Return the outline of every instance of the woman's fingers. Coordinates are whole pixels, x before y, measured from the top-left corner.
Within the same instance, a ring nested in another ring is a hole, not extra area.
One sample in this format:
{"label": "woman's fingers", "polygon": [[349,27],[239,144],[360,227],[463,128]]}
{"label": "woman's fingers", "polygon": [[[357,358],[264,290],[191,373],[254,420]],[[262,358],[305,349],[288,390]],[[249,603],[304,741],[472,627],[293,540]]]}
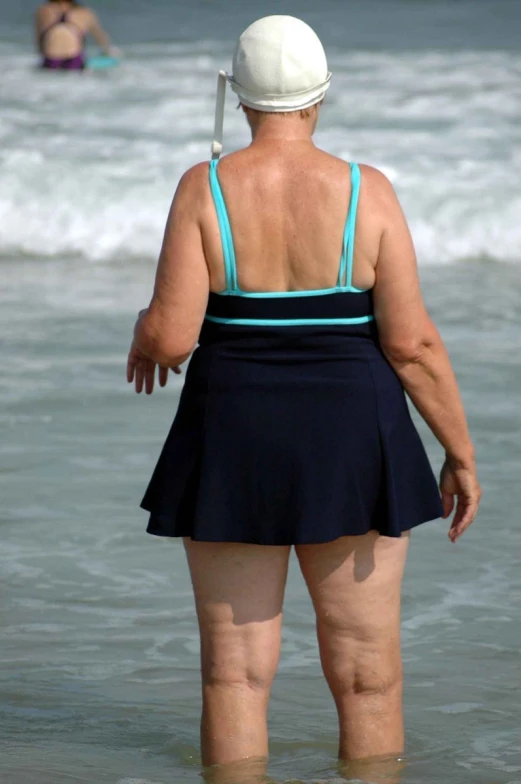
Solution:
{"label": "woman's fingers", "polygon": [[154,387],[155,379],[156,363],[151,360],[147,360],[145,363],[145,390],[147,395],[152,394]]}
{"label": "woman's fingers", "polygon": [[161,387],[165,387],[167,383],[168,379],[168,376],[169,368],[160,366],[159,369],[159,383]]}
{"label": "woman's fingers", "polygon": [[460,496],[458,500],[456,511],[449,534],[449,538],[455,543],[473,522],[477,514],[479,498]]}
{"label": "woman's fingers", "polygon": [[136,361],[135,374],[135,388],[137,393],[139,394],[143,391],[145,376],[145,361],[140,359]]}
{"label": "woman's fingers", "polygon": [[453,494],[446,491],[442,489],[441,495],[443,510],[443,519],[447,519],[453,511],[454,507],[454,498]]}
{"label": "woman's fingers", "polygon": [[136,361],[135,357],[133,355],[132,351],[130,351],[128,356],[127,363],[127,379],[128,383],[132,383],[134,380]]}
{"label": "woman's fingers", "polygon": [[455,543],[473,522],[477,515],[481,496],[481,490],[474,466],[466,468],[457,468],[451,467],[447,459],[442,469],[440,481],[440,487],[443,509],[443,517],[448,518],[454,509],[455,498],[457,499],[456,508],[448,536]]}
{"label": "woman's fingers", "polygon": [[133,357],[130,354],[127,365],[127,379],[129,383],[135,382],[135,392],[141,394],[144,388],[147,395],[152,394],[155,386],[155,375],[157,366],[159,383],[161,387],[167,386],[169,368],[155,365],[157,364],[149,359]]}

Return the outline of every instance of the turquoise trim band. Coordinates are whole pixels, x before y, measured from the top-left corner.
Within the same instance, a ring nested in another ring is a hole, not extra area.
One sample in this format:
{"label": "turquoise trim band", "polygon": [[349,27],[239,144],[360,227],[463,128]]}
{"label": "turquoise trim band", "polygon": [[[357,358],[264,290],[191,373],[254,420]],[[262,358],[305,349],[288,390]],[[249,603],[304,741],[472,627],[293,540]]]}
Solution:
{"label": "turquoise trim band", "polygon": [[346,284],[347,288],[352,288],[353,262],[354,254],[355,236],[356,222],[360,188],[361,175],[359,165],[355,163],[351,164],[352,178],[352,189],[351,202],[348,221],[349,231],[347,250],[347,261]]}
{"label": "turquoise trim band", "polygon": [[218,324],[234,324],[244,326],[316,326],[361,324],[368,323],[374,320],[374,316],[370,315],[356,318],[327,319],[240,319],[215,317],[207,314],[205,319]]}
{"label": "turquoise trim band", "polygon": [[238,289],[235,251],[234,246],[230,223],[224,199],[217,172],[217,160],[211,160],[209,169],[210,187],[216,210],[220,231],[226,279],[227,293],[236,293]]}
{"label": "turquoise trim band", "polygon": [[291,291],[285,292],[248,292],[238,289],[234,292],[228,290],[220,292],[213,292],[221,296],[227,296],[232,295],[247,298],[293,298],[315,296],[329,295],[339,293],[354,293],[356,294],[365,293],[371,289],[358,289],[353,287],[340,289],[334,286],[334,288],[314,290]]}

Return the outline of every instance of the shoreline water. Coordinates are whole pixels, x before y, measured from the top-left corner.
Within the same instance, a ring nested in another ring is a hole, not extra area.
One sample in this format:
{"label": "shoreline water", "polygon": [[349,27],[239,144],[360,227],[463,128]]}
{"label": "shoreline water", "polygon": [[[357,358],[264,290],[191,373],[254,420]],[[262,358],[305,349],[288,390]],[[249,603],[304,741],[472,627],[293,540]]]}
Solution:
{"label": "shoreline water", "polygon": [[[116,289],[117,276],[100,304],[96,297],[108,284],[99,280],[80,308],[66,287],[36,287],[37,275],[20,289],[15,277],[3,292],[0,325],[9,347],[9,374],[0,381],[4,403],[0,482],[2,495],[0,569],[4,592],[4,646],[0,682],[3,734],[0,772],[13,784],[28,784],[22,770],[49,768],[49,779],[86,781],[95,769],[97,782],[134,778],[157,782],[199,780],[197,762],[199,690],[197,629],[183,550],[178,544],[158,542],[144,533],[146,518],[136,507],[173,416],[182,380],[171,378],[171,388],[148,399],[135,397],[124,381],[124,349],[142,287],[138,279]],[[402,781],[425,784],[440,781],[440,767],[455,784],[516,781],[502,769],[516,766],[517,699],[512,686],[518,669],[517,630],[521,618],[517,558],[519,535],[515,511],[520,503],[518,439],[521,417],[515,397],[503,392],[520,386],[521,374],[518,364],[521,270],[514,266],[481,264],[470,271],[468,265],[422,269],[423,287],[429,307],[447,341],[462,388],[476,442],[485,496],[481,517],[464,541],[453,548],[446,539],[446,523],[429,523],[414,533],[404,592],[403,634],[409,764]],[[277,780],[334,780],[335,711],[320,672],[312,619],[305,587],[293,562],[288,586],[282,659],[271,706],[272,774]],[[71,264],[69,282],[81,292],[91,271]],[[440,467],[441,451],[422,427],[434,465]],[[27,311],[15,310],[14,293],[25,300]],[[142,283],[148,280],[148,270],[139,270]],[[123,306],[114,307],[117,290]]]}

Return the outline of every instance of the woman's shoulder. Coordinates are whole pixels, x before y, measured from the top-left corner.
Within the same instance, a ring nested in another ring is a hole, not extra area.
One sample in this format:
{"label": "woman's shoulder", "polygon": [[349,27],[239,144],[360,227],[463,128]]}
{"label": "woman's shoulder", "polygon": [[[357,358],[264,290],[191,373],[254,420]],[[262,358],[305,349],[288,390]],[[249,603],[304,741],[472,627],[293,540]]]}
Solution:
{"label": "woman's shoulder", "polygon": [[200,187],[202,184],[207,182],[209,177],[210,161],[202,161],[193,165],[182,174],[178,184],[178,190],[181,189],[187,190],[188,189]]}
{"label": "woman's shoulder", "polygon": [[82,18],[86,20],[93,20],[97,18],[95,11],[91,8],[87,6],[83,5],[72,5],[67,13],[71,13],[77,18]]}
{"label": "woman's shoulder", "polygon": [[[35,13],[38,16],[50,16],[55,17],[57,10],[62,11],[59,5],[55,3],[45,2],[37,6]],[[67,10],[67,14],[73,14],[74,16],[88,18],[95,17],[94,11],[87,6],[82,5],[80,6],[71,5]]]}
{"label": "woman's shoulder", "polygon": [[392,186],[390,177],[391,175],[386,174],[383,170],[365,163],[358,162],[361,173],[367,181],[374,185],[385,188],[386,187]]}
{"label": "woman's shoulder", "polygon": [[210,165],[208,161],[203,161],[192,166],[183,173],[178,182],[175,192],[174,201],[179,206],[183,205],[192,211],[196,206],[198,210],[205,205],[209,191],[208,183]]}
{"label": "woman's shoulder", "polygon": [[47,3],[42,3],[36,8],[35,13],[36,18],[42,18],[48,14],[49,10],[49,4]]}
{"label": "woman's shoulder", "polygon": [[347,160],[342,157],[336,156],[317,148],[317,157],[309,161],[311,165],[316,167],[323,179],[337,179],[341,185],[345,180],[345,176],[349,176],[349,169],[355,165],[359,168],[361,183],[361,192],[383,201],[395,198],[394,189],[390,178],[391,172],[386,173],[382,170],[371,165],[351,159]]}
{"label": "woman's shoulder", "polygon": [[359,167],[361,176],[361,195],[371,199],[375,205],[383,211],[387,211],[397,205],[398,201],[391,179],[391,173],[387,174],[383,171],[371,165],[359,163]]}
{"label": "woman's shoulder", "polygon": [[[384,208],[398,202],[390,177],[393,176],[371,165],[363,163],[357,163],[361,176],[361,193],[377,202]],[[203,193],[208,193],[209,170],[211,165],[209,161],[202,161],[195,164],[185,171],[179,181],[176,191],[179,195],[187,197],[192,196],[198,197]],[[324,175],[333,175],[333,171],[341,175],[349,169],[350,162],[324,152],[327,157],[323,159],[324,163],[323,171]],[[240,165],[243,149],[224,156],[220,159],[219,165],[224,169],[235,168],[236,163]]]}

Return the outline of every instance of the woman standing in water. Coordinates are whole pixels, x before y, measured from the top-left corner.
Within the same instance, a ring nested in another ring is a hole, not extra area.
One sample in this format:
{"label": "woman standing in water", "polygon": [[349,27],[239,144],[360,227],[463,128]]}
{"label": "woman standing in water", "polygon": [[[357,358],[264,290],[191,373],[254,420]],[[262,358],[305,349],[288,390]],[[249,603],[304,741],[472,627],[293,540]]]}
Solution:
{"label": "woman standing in water", "polygon": [[37,47],[43,59],[41,64],[43,68],[55,70],[84,70],[87,64],[85,48],[87,35],[91,34],[105,54],[109,55],[113,52],[109,38],[101,26],[95,13],[90,9],[72,0],[49,0],[37,9],[35,17],[35,26]]}
{"label": "woman standing in water", "polygon": [[[229,78],[252,132],[252,143],[219,162],[226,74],[220,74],[213,162],[196,164],[181,178],[168,220],[152,302],[139,316],[128,363],[128,380],[152,393],[157,364],[163,386],[169,369],[185,361],[199,342],[190,362],[178,412],[142,505],[150,514],[149,533],[184,539],[200,626],[203,688],[202,751],[204,765],[223,765],[268,755],[266,711],[279,656],[283,601],[290,551],[294,547],[315,608],[322,666],[338,710],[341,760],[399,756],[404,750],[400,640],[400,593],[411,528],[441,516],[448,518],[458,500],[449,535],[455,543],[476,517],[480,496],[473,450],[456,381],[444,345],[423,304],[411,235],[392,186],[382,173],[368,165],[349,164],[315,147],[312,138],[330,79],[322,44],[305,22],[277,15],[254,22],[240,37]],[[439,490],[406,404],[405,390],[446,451]]]}

